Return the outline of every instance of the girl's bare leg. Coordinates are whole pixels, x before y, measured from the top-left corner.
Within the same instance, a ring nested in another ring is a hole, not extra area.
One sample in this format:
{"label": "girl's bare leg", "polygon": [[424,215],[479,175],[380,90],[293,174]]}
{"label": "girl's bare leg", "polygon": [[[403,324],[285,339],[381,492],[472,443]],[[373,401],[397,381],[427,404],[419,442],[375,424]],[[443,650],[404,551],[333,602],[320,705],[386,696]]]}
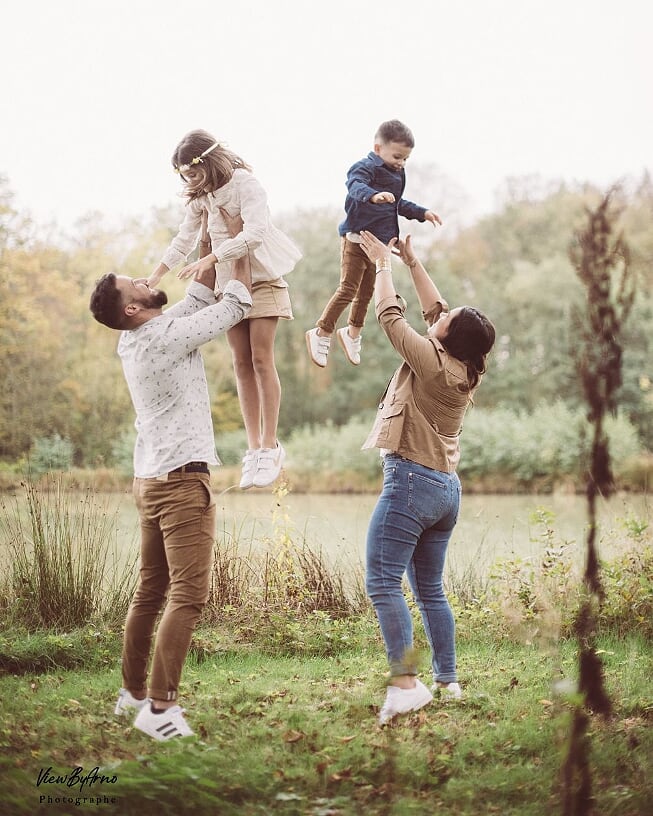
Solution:
{"label": "girl's bare leg", "polygon": [[281,397],[281,386],[275,362],[274,349],[275,334],[279,318],[273,317],[250,319],[249,341],[251,349],[251,361],[258,389],[258,402],[260,413],[261,443],[259,447],[264,448],[275,448],[277,444],[277,429]]}
{"label": "girl's bare leg", "polygon": [[253,353],[251,343],[251,325],[259,321],[243,320],[227,332],[227,339],[232,352],[233,363],[240,406],[248,441],[248,449],[255,450],[262,448],[261,427],[261,403],[259,395],[259,387],[253,363]]}

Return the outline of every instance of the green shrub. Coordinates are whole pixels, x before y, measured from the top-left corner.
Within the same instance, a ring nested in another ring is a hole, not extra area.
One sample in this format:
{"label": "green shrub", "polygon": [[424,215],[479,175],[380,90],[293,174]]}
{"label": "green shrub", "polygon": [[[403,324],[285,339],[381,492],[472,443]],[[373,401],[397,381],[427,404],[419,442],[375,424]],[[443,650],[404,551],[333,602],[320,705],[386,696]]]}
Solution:
{"label": "green shrub", "polygon": [[112,464],[124,475],[129,475],[133,474],[133,454],[136,437],[136,432],[133,425],[126,429],[117,437],[112,446]]}
{"label": "green shrub", "polygon": [[[511,474],[522,487],[528,487],[539,480],[545,480],[551,487],[557,481],[580,476],[588,453],[587,423],[583,409],[572,409],[560,401],[539,405],[532,413],[506,408],[478,410],[473,408],[468,412],[461,441],[462,454],[459,470],[462,479],[471,479],[503,474]],[[640,452],[640,446],[635,428],[624,415],[606,418],[605,428],[608,438],[613,441],[612,448],[619,452],[619,462],[628,460]],[[614,469],[619,472],[618,462]]]}
{"label": "green shrub", "polygon": [[220,432],[216,437],[216,446],[219,457],[224,466],[239,465],[245,452],[248,447],[247,437],[246,432],[242,429]]}
{"label": "green shrub", "polygon": [[32,476],[38,476],[49,472],[69,470],[73,463],[73,446],[69,439],[62,438],[58,433],[52,436],[37,438],[33,442],[29,457],[29,471]]}
{"label": "green shrub", "polygon": [[598,613],[598,626],[601,631],[623,636],[633,631],[638,631],[647,638],[653,640],[653,548],[649,545],[631,549],[609,562],[603,564],[601,575],[605,592],[605,597]]}
{"label": "green shrub", "polygon": [[376,478],[379,472],[379,449],[362,451],[361,447],[370,431],[374,419],[374,414],[359,414],[343,426],[336,426],[330,422],[320,426],[302,428],[293,432],[286,446],[289,460],[292,464],[293,470],[302,473],[309,473],[313,471],[350,471],[366,477]]}

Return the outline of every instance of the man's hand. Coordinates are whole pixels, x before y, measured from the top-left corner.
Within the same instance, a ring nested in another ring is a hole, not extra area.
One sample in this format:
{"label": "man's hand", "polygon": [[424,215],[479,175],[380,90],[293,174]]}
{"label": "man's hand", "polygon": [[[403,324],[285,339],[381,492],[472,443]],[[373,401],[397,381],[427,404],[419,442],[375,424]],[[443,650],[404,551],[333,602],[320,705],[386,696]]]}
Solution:
{"label": "man's hand", "polygon": [[226,209],[221,207],[220,212],[229,233],[232,238],[239,234],[243,229],[243,222],[240,212],[235,215],[230,215]]}
{"label": "man's hand", "polygon": [[383,191],[375,194],[369,199],[371,203],[375,204],[388,203],[395,203],[395,197],[392,193],[387,191]]}

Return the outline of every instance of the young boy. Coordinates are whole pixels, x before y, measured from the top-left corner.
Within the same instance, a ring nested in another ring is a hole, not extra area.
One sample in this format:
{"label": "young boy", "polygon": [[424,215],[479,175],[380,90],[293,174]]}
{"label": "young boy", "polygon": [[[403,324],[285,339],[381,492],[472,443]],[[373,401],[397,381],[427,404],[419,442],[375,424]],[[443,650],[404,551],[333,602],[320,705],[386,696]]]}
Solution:
{"label": "young boy", "polygon": [[348,193],[345,202],[346,219],[338,226],[341,239],[341,272],[340,283],[313,329],[306,332],[307,347],[312,361],[320,367],[326,367],[331,338],[338,319],[347,305],[351,304],[348,325],[336,331],[348,361],[355,365],[360,364],[361,333],[368,307],[374,293],[375,267],[360,247],[360,231],[368,230],[384,243],[399,237],[398,215],[420,221],[430,221],[434,225],[443,223],[437,214],[402,198],[405,185],[404,166],[414,147],[414,139],[411,130],[398,120],[382,122],[374,136],[374,150],[349,169],[347,176]]}

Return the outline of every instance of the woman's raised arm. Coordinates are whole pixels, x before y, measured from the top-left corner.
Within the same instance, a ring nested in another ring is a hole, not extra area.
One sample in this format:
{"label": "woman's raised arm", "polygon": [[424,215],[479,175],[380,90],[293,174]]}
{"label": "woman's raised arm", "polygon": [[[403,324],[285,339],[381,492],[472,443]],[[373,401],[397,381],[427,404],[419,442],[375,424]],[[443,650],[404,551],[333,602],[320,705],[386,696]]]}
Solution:
{"label": "woman's raised arm", "polygon": [[449,310],[446,302],[424,267],[413,251],[410,236],[404,241],[392,239],[386,246],[370,232],[361,230],[362,247],[369,259],[376,262],[378,272],[375,289],[375,302],[377,303],[384,298],[395,294],[395,289],[391,275],[382,273],[386,269],[390,271],[391,260],[394,249],[410,271],[411,278],[423,312],[429,313],[437,302],[444,304],[444,311]]}

